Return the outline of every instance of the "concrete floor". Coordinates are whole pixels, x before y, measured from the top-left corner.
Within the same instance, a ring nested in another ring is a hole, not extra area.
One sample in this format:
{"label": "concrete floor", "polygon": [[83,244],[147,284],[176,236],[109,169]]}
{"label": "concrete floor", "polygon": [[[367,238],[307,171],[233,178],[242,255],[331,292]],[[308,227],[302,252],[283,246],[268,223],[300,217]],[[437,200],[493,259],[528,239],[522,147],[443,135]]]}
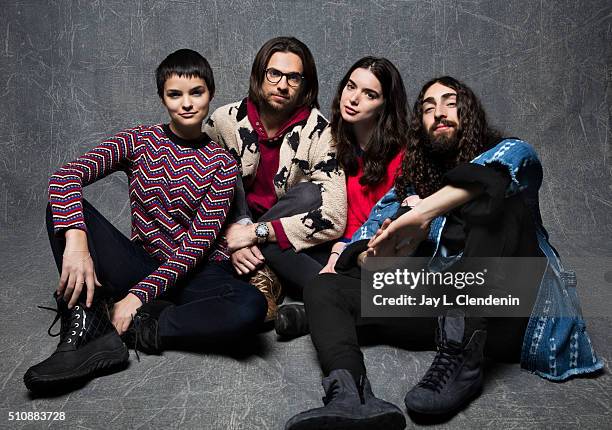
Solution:
{"label": "concrete floor", "polygon": [[[43,229],[26,238],[4,238],[3,266],[1,277],[3,288],[0,292],[0,313],[2,317],[0,360],[0,426],[8,428],[70,428],[74,429],[121,428],[280,429],[294,413],[321,405],[320,372],[309,336],[288,342],[277,342],[274,332],[268,332],[228,353],[168,351],[161,356],[142,356],[139,363],[131,352],[129,367],[125,370],[98,378],[73,392],[50,398],[31,398],[23,384],[22,377],[27,368],[47,357],[55,348],[56,338],[47,337],[46,330],[53,317],[52,313],[36,309],[37,304],[50,306],[56,276]],[[447,422],[427,426],[437,428],[610,428],[612,403],[612,379],[607,371],[596,377],[574,379],[565,383],[553,383],[520,370],[518,364],[491,363],[487,369],[484,393],[466,409]],[[364,348],[369,375],[375,394],[403,408],[404,394],[428,368],[434,353],[426,351],[415,352],[388,346],[369,346]],[[612,356],[612,319],[599,312],[598,305],[609,310],[609,295],[603,294],[606,284],[579,289],[586,315],[591,314],[588,325],[596,351],[607,364]],[[8,421],[9,413],[18,411],[65,411],[65,421]],[[419,426],[407,417],[408,428]]]}

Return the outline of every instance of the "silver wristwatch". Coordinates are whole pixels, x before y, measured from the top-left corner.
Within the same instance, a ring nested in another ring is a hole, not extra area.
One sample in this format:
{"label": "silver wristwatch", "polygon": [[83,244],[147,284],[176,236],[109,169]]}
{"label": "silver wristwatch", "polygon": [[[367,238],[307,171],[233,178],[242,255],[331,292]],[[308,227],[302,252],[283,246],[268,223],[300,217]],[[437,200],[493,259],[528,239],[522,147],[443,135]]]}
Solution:
{"label": "silver wristwatch", "polygon": [[255,232],[257,239],[258,243],[261,244],[265,243],[267,241],[269,234],[269,229],[266,222],[261,222],[256,225]]}

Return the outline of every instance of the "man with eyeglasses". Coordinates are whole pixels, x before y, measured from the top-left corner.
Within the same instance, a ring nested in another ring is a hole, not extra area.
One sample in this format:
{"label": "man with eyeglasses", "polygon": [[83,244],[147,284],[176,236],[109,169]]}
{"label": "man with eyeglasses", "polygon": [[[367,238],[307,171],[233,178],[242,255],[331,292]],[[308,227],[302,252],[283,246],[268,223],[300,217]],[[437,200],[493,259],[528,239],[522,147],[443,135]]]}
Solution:
{"label": "man with eyeglasses", "polygon": [[330,243],[344,232],[346,216],[346,196],[344,173],[338,168],[328,122],[318,109],[318,81],[315,63],[309,48],[295,37],[277,37],[266,42],[256,55],[251,72],[248,97],[240,101],[218,108],[206,123],[205,132],[215,141],[225,146],[238,162],[242,175],[225,233],[227,252],[238,275],[250,277],[250,282],[265,294],[268,302],[267,322],[275,318],[278,303],[282,300],[281,284],[299,297],[304,286],[319,273],[329,255]]}

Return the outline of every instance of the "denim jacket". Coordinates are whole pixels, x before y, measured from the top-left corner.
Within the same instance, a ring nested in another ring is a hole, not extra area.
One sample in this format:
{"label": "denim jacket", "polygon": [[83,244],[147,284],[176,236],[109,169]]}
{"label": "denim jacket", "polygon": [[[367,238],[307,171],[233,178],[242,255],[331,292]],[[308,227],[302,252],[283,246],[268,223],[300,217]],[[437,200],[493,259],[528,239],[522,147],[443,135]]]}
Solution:
{"label": "denim jacket", "polygon": [[[547,379],[558,381],[563,381],[574,375],[595,372],[603,367],[603,363],[596,355],[588,335],[576,291],[576,276],[574,272],[564,268],[556,251],[549,242],[547,232],[543,226],[539,208],[538,190],[542,182],[542,167],[535,151],[531,145],[518,139],[504,139],[494,147],[484,152],[470,162],[485,166],[492,165],[506,168],[512,180],[506,191],[506,196],[522,193],[535,222],[538,243],[548,262],[540,284],[536,300],[524,336],[521,355],[521,367]],[[385,219],[392,217],[400,206],[400,202],[393,187],[377,203],[372,209],[368,219],[353,236],[351,242],[372,237]],[[451,260],[460,258],[462,256],[446,256],[439,245],[445,217],[437,217],[431,222],[428,240],[435,244],[435,251],[430,263],[430,267],[437,268],[445,266]]]}

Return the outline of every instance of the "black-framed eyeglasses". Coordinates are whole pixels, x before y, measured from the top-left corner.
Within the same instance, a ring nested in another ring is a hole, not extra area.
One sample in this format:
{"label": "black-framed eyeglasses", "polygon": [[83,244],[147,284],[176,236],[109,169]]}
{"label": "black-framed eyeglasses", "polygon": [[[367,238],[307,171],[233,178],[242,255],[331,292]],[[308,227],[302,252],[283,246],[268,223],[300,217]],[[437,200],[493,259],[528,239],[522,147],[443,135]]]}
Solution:
{"label": "black-framed eyeglasses", "polygon": [[294,87],[300,86],[305,77],[301,74],[296,72],[284,73],[274,68],[269,68],[265,70],[265,74],[266,78],[270,83],[275,84],[279,83],[285,76],[289,86]]}

